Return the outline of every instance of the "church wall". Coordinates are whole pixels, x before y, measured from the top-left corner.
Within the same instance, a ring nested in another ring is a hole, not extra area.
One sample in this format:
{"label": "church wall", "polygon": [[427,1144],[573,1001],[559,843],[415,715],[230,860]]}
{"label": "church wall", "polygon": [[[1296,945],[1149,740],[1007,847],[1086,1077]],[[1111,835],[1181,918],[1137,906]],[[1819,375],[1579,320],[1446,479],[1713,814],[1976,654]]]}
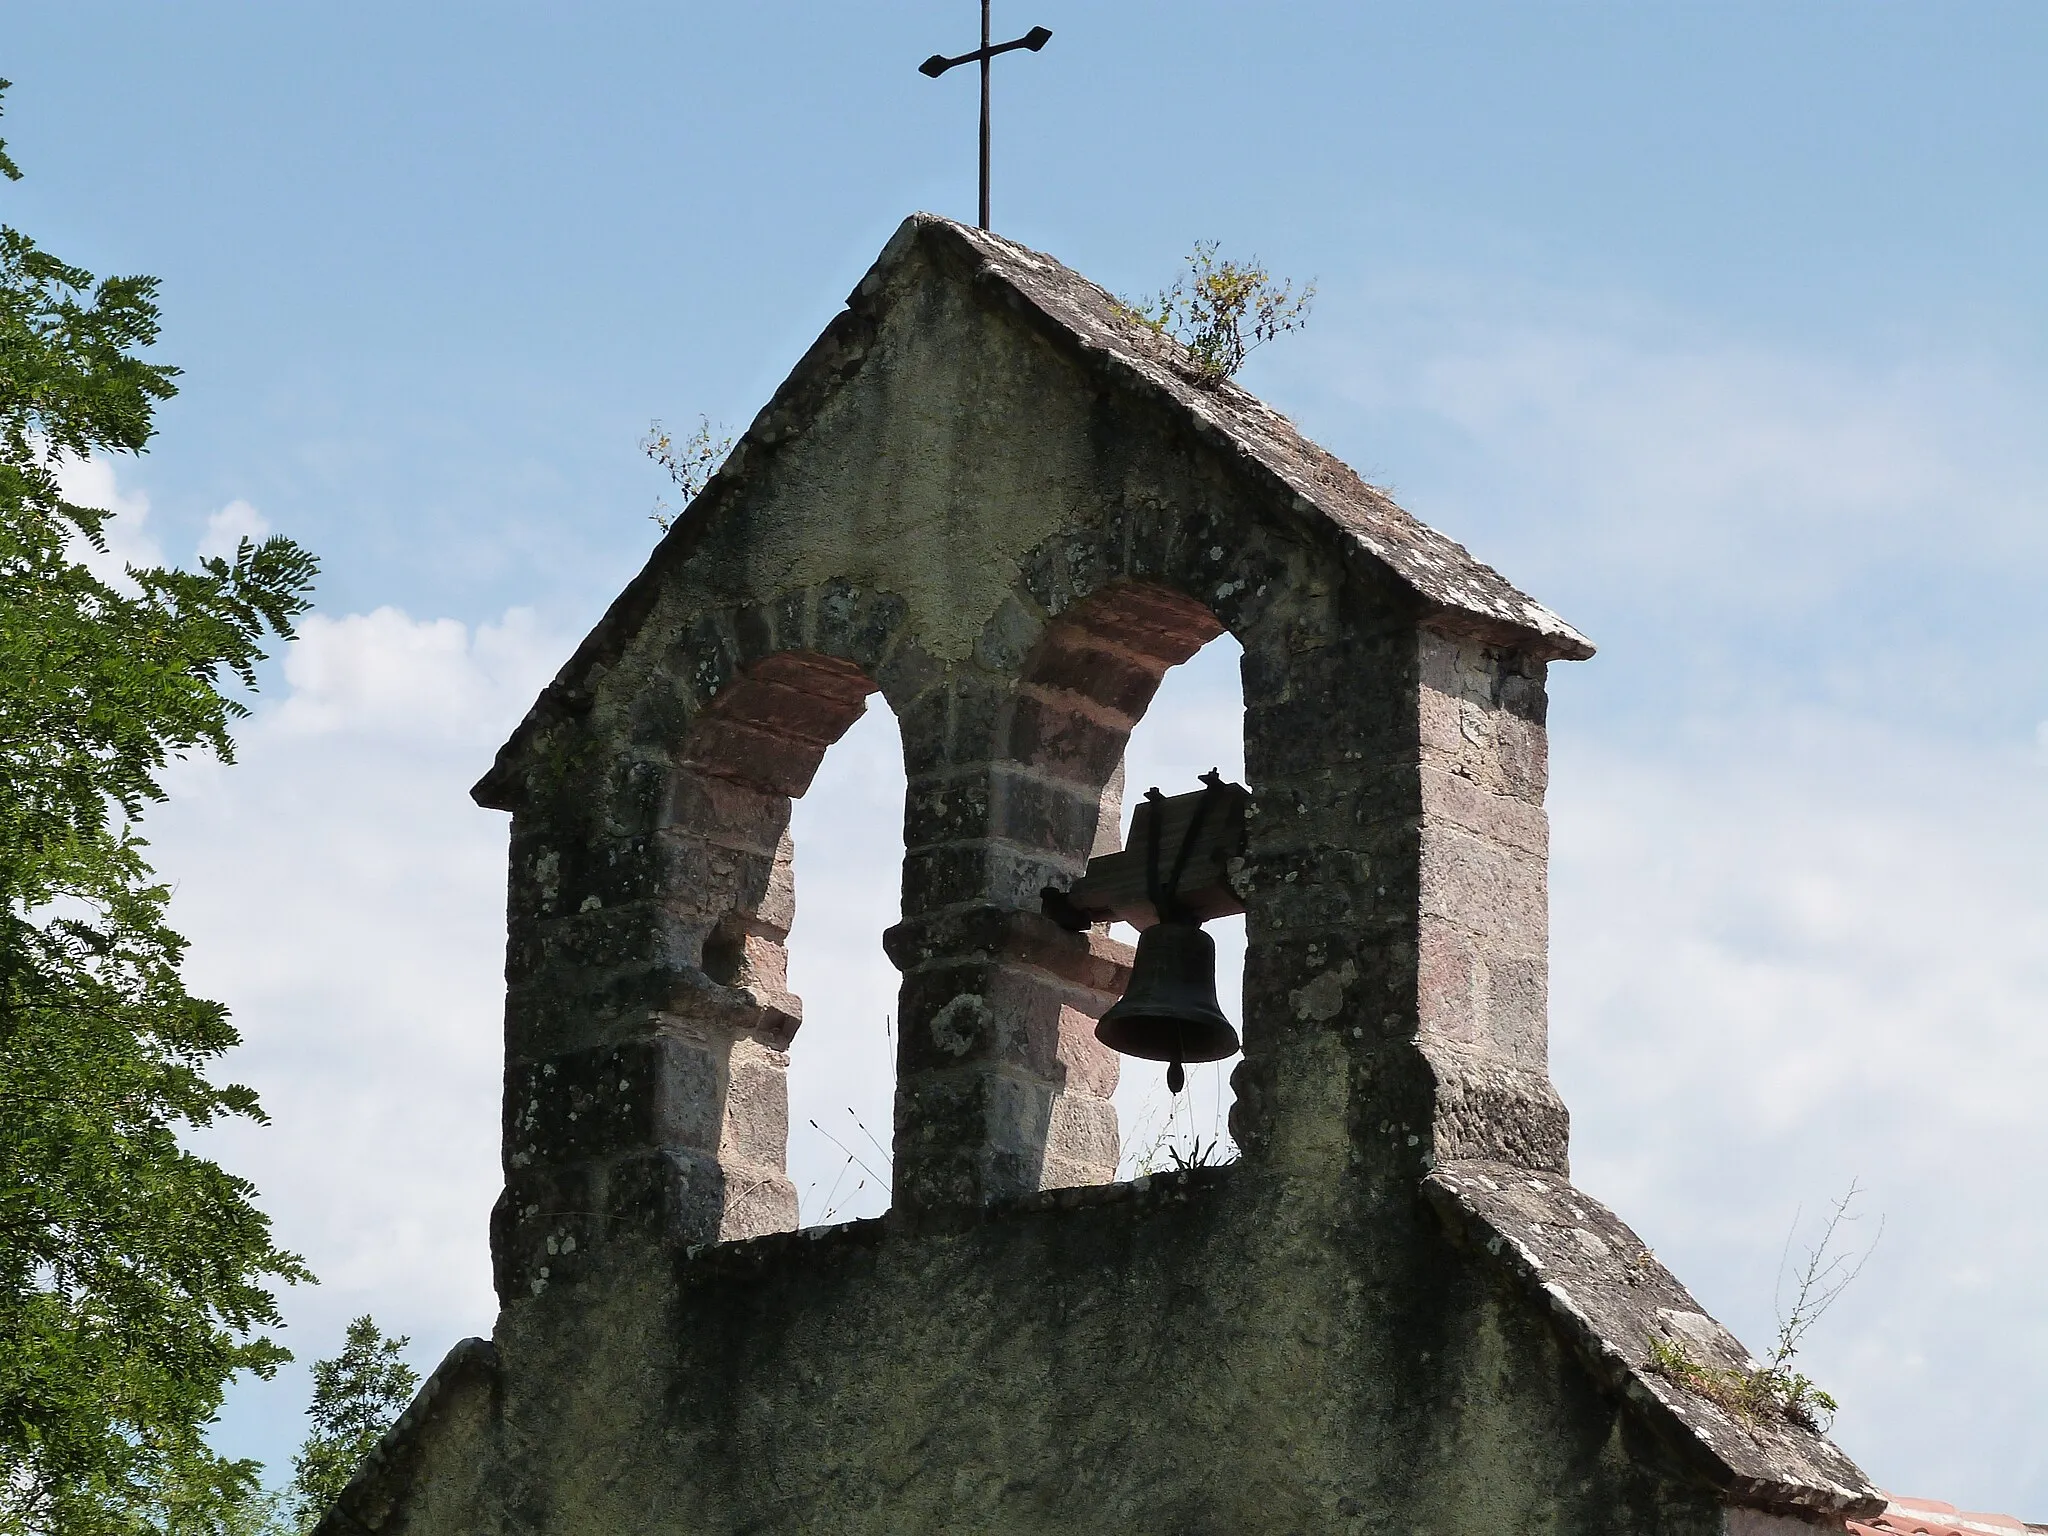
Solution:
{"label": "church wall", "polygon": [[[1307,516],[1165,406],[1134,398],[997,294],[931,271],[937,250],[891,268],[902,292],[835,326],[797,377],[838,379],[802,426],[764,412],[723,490],[656,553],[629,641],[534,740],[511,802],[505,1191],[492,1225],[502,1316],[351,1490],[327,1532],[1647,1532],[1719,1532],[1722,1500],[1482,1255],[1449,1239],[1418,1183],[1449,1157],[1563,1173],[1567,1123],[1545,1070],[1543,662],[1494,636],[1448,627],[1328,523]],[[1077,877],[1096,843],[1123,739],[1163,670],[1222,627],[1242,642],[1251,846],[1236,879],[1248,907],[1244,1060],[1233,1080],[1238,1164],[1106,1187],[1115,1162],[1113,1083],[1091,1025],[1122,984],[1115,947],[1042,918],[1038,892]],[[789,926],[787,804],[871,689],[898,715],[909,778],[902,891],[895,1209],[878,1220],[801,1234],[776,1175],[776,1072],[804,1040],[776,958]]]}

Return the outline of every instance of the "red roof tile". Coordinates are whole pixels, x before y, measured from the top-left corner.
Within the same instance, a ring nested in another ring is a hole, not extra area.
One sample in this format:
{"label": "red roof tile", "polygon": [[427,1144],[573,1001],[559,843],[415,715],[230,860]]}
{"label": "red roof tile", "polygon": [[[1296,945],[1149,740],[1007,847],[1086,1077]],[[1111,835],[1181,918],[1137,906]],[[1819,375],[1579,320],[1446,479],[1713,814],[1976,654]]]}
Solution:
{"label": "red roof tile", "polygon": [[1850,1521],[1845,1528],[1854,1536],[2033,1536],[2047,1528],[2027,1524],[2011,1516],[1959,1511],[1955,1506],[1938,1501],[1890,1496],[1886,1511],[1866,1522]]}

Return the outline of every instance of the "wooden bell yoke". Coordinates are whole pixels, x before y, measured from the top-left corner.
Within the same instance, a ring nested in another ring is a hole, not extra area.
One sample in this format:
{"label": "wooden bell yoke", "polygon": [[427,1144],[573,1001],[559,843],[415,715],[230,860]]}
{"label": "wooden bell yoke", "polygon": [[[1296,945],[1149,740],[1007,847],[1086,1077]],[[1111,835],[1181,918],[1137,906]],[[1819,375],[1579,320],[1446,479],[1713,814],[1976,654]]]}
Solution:
{"label": "wooden bell yoke", "polygon": [[1154,896],[1152,872],[1156,856],[1160,891],[1176,920],[1198,924],[1247,910],[1227,879],[1230,860],[1243,856],[1246,844],[1245,818],[1251,795],[1243,785],[1223,781],[1214,769],[1202,776],[1205,789],[1168,798],[1154,787],[1134,811],[1129,844],[1123,850],[1091,858],[1082,877],[1064,893],[1049,886],[1043,894],[1043,911],[1074,932],[1095,923],[1123,921],[1142,931],[1163,920]]}

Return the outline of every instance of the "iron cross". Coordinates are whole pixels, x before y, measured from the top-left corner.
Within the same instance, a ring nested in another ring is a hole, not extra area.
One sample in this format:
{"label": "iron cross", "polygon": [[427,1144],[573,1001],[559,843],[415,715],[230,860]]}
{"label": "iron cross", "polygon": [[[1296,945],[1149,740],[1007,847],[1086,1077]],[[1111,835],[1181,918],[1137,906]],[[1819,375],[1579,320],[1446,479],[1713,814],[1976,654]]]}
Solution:
{"label": "iron cross", "polygon": [[992,45],[990,41],[990,0],[981,0],[981,47],[975,51],[954,57],[935,54],[919,66],[920,72],[935,79],[957,65],[973,62],[980,63],[981,94],[979,178],[979,228],[987,230],[990,224],[990,99],[991,61],[997,55],[1019,49],[1038,52],[1052,36],[1046,27],[1035,27],[1021,37],[1008,42]]}

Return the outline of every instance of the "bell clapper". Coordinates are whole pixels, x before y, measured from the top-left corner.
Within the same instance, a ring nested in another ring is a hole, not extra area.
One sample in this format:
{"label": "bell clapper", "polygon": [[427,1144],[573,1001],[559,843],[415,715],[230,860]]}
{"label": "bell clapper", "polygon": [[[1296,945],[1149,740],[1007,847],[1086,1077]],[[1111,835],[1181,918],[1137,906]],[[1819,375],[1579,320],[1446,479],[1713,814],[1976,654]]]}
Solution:
{"label": "bell clapper", "polygon": [[1169,1063],[1166,1074],[1166,1081],[1170,1094],[1177,1095],[1181,1092],[1185,1085],[1186,1076],[1181,1056],[1180,1046],[1176,1040],[1172,1058]]}

